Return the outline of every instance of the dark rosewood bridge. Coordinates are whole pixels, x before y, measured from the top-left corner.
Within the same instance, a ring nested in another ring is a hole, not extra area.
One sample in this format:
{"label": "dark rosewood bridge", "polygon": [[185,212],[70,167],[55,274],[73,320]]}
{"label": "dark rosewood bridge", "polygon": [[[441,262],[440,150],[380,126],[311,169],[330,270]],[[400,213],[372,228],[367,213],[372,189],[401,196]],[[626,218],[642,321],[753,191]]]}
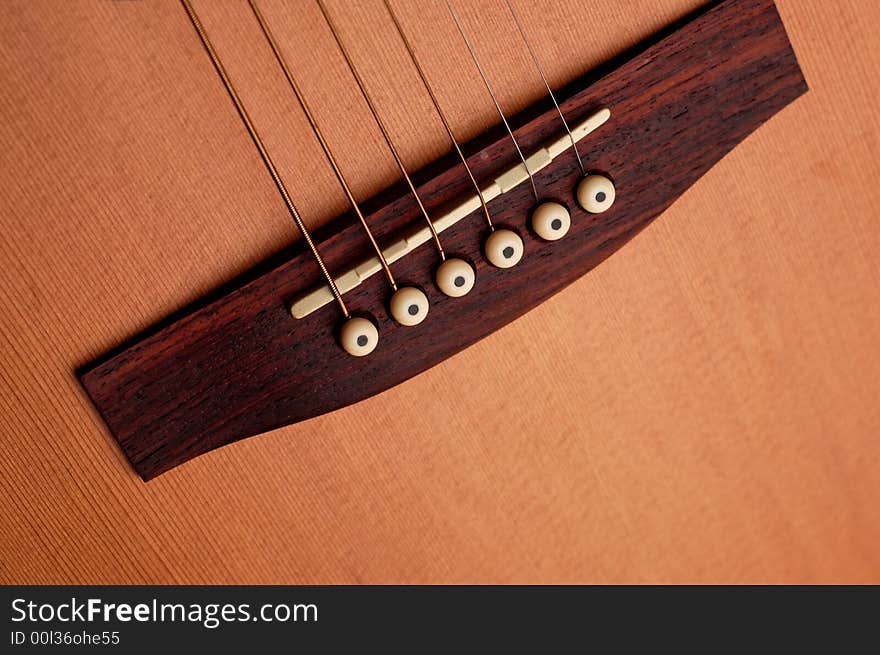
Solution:
{"label": "dark rosewood bridge", "polygon": [[[612,178],[617,191],[616,203],[605,213],[589,214],[579,206],[574,194],[582,174],[572,153],[562,153],[536,175],[544,196],[570,208],[571,229],[561,241],[544,241],[530,231],[527,220],[535,204],[529,185],[520,184],[489,202],[495,224],[517,231],[524,243],[523,261],[509,270],[490,266],[481,250],[488,228],[475,211],[443,231],[444,247],[476,268],[476,283],[470,294],[454,299],[440,292],[432,281],[438,258],[427,242],[394,263],[397,278],[425,291],[432,307],[426,321],[415,327],[400,326],[387,313],[388,286],[382,275],[373,275],[344,295],[353,312],[369,313],[382,335],[377,349],[367,357],[350,357],[334,339],[341,315],[331,302],[295,320],[290,303],[321,286],[323,279],[309,252],[300,246],[247,275],[91,365],[81,373],[81,381],[137,472],[146,480],[201,454],[234,441],[343,407],[385,390],[429,368],[512,321],[592,269],[637,234],[747,135],[808,89],[772,0],[728,0],[715,2],[561,92],[562,108],[572,127],[607,107],[612,117],[580,143],[586,167]],[[389,244],[425,225],[406,189],[396,186],[365,206],[380,243]],[[414,177],[430,212],[439,212],[474,193],[460,163],[447,157]],[[352,215],[344,215],[317,233],[318,247],[334,273],[372,256],[360,227]],[[520,163],[509,137],[499,129],[465,148],[471,168],[481,185]],[[565,134],[553,105],[541,103],[514,119],[516,137],[527,155]]]}

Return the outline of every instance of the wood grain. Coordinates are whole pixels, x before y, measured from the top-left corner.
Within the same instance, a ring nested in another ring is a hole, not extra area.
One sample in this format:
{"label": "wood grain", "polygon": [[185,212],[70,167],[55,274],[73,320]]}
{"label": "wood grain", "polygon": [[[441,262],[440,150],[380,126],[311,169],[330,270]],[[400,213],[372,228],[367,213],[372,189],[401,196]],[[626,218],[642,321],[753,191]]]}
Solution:
{"label": "wood grain", "polygon": [[[225,448],[144,485],[130,469],[74,378],[75,369],[294,241],[292,227],[176,2],[6,2],[0,28],[0,75],[7,92],[2,99],[2,302],[0,578],[5,582],[643,582],[878,581],[880,385],[880,320],[878,119],[872,102],[880,90],[880,54],[873,47],[880,11],[867,2],[778,2],[812,91],[732,152],[649,229],[583,279],[490,338],[386,394],[330,415]],[[301,116],[289,110],[288,97],[243,3],[201,2],[198,8],[251,105],[286,175],[298,181],[298,204],[312,227],[345,209],[330,172],[312,164],[321,156]],[[264,0],[265,10],[329,127],[330,138],[361,196],[371,195],[395,180],[394,168],[312,7]],[[597,2],[519,4],[555,85],[562,84],[699,5],[688,0]],[[379,3],[334,6],[411,166],[418,168],[444,153],[444,135],[402,54],[386,46],[394,29],[379,20]],[[493,123],[492,109],[438,6],[396,2],[463,137],[474,137]],[[542,96],[525,52],[511,50],[503,4],[461,1],[462,11],[512,112]]]}
{"label": "wood grain", "polygon": [[[304,246],[280,266],[264,266],[221,298],[181,312],[184,316],[87,370],[81,381],[137,472],[147,480],[203,453],[236,440],[323,414],[375,395],[435,365],[514,320],[602,262],[642,230],[734,146],[807,89],[778,14],[771,0],[730,0],[712,5],[602,71],[592,71],[561,94],[563,111],[577,125],[602,106],[612,109],[613,120],[582,147],[589,168],[614,177],[619,199],[607,213],[591,216],[574,203],[574,191],[582,175],[571,152],[535,176],[541,194],[570,206],[574,223],[565,240],[547,243],[530,233],[527,220],[535,204],[527,183],[489,203],[496,224],[520,232],[528,256],[513,270],[498,270],[487,264],[480,250],[487,231],[479,211],[442,234],[446,251],[473,262],[482,282],[466,298],[450,300],[431,282],[437,258],[430,242],[393,265],[398,279],[425,289],[434,311],[416,330],[397,325],[386,309],[390,291],[380,275],[346,294],[346,303],[355,311],[368,312],[380,328],[380,345],[369,358],[351,359],[333,338],[341,318],[333,305],[295,322],[288,312],[290,300],[321,283],[320,273],[311,253]],[[328,224],[325,238],[314,237],[330,271],[339,271],[366,257],[370,243],[356,217],[350,214]],[[396,185],[366,218],[390,239],[398,239],[424,223],[417,205],[404,185]],[[467,196],[470,181],[455,160],[435,166],[437,173],[417,175],[419,195],[432,213]],[[481,180],[491,179],[517,163],[519,155],[500,125],[484,138],[486,145],[467,148],[472,172]],[[545,102],[512,119],[518,144],[530,153],[563,133],[555,108]]]}

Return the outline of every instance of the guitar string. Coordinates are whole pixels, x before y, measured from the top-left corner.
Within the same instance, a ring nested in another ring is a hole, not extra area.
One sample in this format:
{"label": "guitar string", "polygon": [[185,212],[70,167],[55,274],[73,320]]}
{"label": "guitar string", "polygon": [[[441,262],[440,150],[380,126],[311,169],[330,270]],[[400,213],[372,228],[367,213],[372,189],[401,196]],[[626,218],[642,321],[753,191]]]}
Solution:
{"label": "guitar string", "polygon": [[536,67],[571,141],[577,161],[582,173],[586,175],[586,171],[580,156],[578,149],[577,142],[573,135],[554,93],[548,81],[543,68],[526,34],[519,17],[510,0],[504,0],[511,14],[519,32],[529,52],[533,62]]}
{"label": "guitar string", "polygon": [[491,232],[495,229],[485,198],[462,151],[449,122],[416,56],[413,48],[388,0],[383,0],[386,9],[391,18],[413,64],[449,137],[450,141],[479,197],[484,215]]}
{"label": "guitar string", "polygon": [[441,261],[446,261],[446,256],[439,235],[417,191],[381,118],[378,113],[362,79],[357,71],[349,54],[343,43],[333,22],[322,0],[316,0],[341,53],[349,68],[364,99],[386,142],[405,181],[416,200],[419,208],[429,227]]}
{"label": "guitar string", "polygon": [[527,172],[531,186],[536,202],[541,201],[532,172],[494,92],[490,83],[477,57],[474,49],[470,41],[465,32],[462,24],[450,1],[451,0],[445,0],[448,9],[469,52],[472,59],[504,125]]}
{"label": "guitar string", "polygon": [[286,60],[283,56],[271,31],[262,14],[256,5],[254,0],[248,0],[249,5],[257,20],[265,38],[269,43],[275,57],[282,70],[320,145],[353,210],[356,214],[369,239],[372,246],[378,257],[383,270],[393,291],[397,291],[398,287],[391,269],[367,222],[363,213],[340,169],[302,93],[291,72]]}
{"label": "guitar string", "polygon": [[308,230],[298,212],[278,171],[219,58],[199,18],[189,0],[180,0],[202,42],[235,107],[272,178],[294,222],[302,234],[318,265],[344,317],[349,318],[350,314],[339,290]]}

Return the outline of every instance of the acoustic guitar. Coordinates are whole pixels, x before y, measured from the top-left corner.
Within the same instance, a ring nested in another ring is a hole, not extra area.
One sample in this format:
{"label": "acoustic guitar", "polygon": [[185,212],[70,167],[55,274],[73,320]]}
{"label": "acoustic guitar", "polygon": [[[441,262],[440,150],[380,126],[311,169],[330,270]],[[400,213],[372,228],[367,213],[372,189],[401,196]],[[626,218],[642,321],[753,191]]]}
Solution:
{"label": "acoustic guitar", "polygon": [[880,445],[880,267],[880,207],[878,10],[869,3],[778,0],[534,1],[295,0],[14,0],[3,4],[0,32],[2,167],[2,506],[0,568],[5,583],[876,582],[880,574]]}

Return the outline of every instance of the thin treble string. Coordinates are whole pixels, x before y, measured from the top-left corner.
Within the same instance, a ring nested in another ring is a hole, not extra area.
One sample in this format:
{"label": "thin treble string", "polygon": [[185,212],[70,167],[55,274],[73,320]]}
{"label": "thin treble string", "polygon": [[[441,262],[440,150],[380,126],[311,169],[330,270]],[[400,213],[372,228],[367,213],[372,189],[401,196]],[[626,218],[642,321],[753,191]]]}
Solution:
{"label": "thin treble string", "polygon": [[417,71],[420,78],[428,93],[436,111],[439,116],[453,146],[478,194],[487,222],[491,231],[495,230],[486,201],[455,136],[450,124],[433,91],[408,39],[405,34],[388,0],[383,0],[386,8]]}
{"label": "thin treble string", "polygon": [[536,184],[531,170],[512,130],[483,69],[477,57],[474,49],[464,30],[462,25],[452,5],[449,0],[445,0],[448,9],[468,50],[473,61],[501,118],[526,169],[536,202],[540,200]]}
{"label": "thin treble string", "polygon": [[554,93],[547,79],[543,68],[525,32],[518,15],[513,6],[510,0],[505,0],[512,17],[536,67],[563,124],[570,138],[576,158],[582,173],[587,174],[579,153],[576,140],[573,135]]}
{"label": "thin treble string", "polygon": [[392,289],[397,292],[397,284],[390,267],[367,222],[329,147],[310,110],[299,87],[293,77],[289,67],[278,46],[262,14],[253,0],[248,0],[251,9],[254,14],[265,37],[269,43],[277,61],[282,69],[286,78],[327,158],[350,204],[366,233],[373,248],[377,254],[381,265]]}
{"label": "thin treble string", "polygon": [[344,317],[349,319],[350,315],[341,294],[297,210],[272,160],[233,85],[189,0],[180,0],[188,15],[206,50],[251,138],[255,144],[294,222],[302,234],[318,265]]}
{"label": "thin treble string", "polygon": [[441,260],[445,262],[446,256],[439,235],[402,161],[384,124],[377,111],[362,79],[357,71],[349,54],[345,47],[329,14],[322,0],[315,0],[318,5],[343,56],[363,96],[374,119],[379,127],[385,141],[389,148],[402,175],[416,200],[419,208],[429,227]]}

